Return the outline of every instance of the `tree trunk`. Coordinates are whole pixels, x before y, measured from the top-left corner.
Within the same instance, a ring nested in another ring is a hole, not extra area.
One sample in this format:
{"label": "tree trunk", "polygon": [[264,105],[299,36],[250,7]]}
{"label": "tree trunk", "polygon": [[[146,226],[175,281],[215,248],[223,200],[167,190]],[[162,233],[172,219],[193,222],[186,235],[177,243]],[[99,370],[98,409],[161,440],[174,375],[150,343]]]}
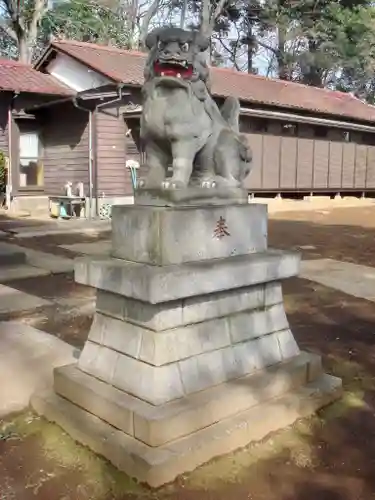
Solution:
{"label": "tree trunk", "polygon": [[202,0],[201,14],[200,19],[200,33],[204,36],[210,39],[210,45],[206,53],[206,59],[209,64],[212,58],[212,34],[214,30],[215,26],[215,22],[222,12],[224,8],[225,4],[227,0],[218,0],[216,7],[212,13],[211,10],[211,0]]}
{"label": "tree trunk", "polygon": [[183,0],[182,8],[181,9],[180,24],[180,28],[183,29],[184,29],[185,24],[186,20],[187,6],[188,0]]}
{"label": "tree trunk", "polygon": [[278,68],[278,75],[279,79],[284,80],[289,80],[289,75],[288,66],[285,59],[285,52],[286,32],[285,27],[279,26],[277,31],[278,41],[278,49],[276,53],[276,56]]}
{"label": "tree trunk", "polygon": [[29,49],[26,37],[22,35],[22,37],[18,39],[18,43],[19,55],[18,60],[21,62],[26,64],[30,64],[31,60],[31,52]]}
{"label": "tree trunk", "polygon": [[133,49],[134,35],[136,29],[139,10],[139,1],[137,0],[132,0],[130,3],[128,11],[129,21],[130,33],[131,33],[130,37],[131,39],[132,47]]}
{"label": "tree trunk", "polygon": [[250,21],[248,22],[247,39],[247,72],[250,74],[254,73],[253,72],[253,58],[254,54],[253,39],[253,30]]}
{"label": "tree trunk", "polygon": [[210,7],[211,3],[210,0],[202,0],[201,20],[200,27],[200,33],[205,36],[210,37],[211,35],[211,24]]}
{"label": "tree trunk", "polygon": [[307,85],[317,87],[323,87],[322,78],[322,69],[320,69],[316,63],[316,56],[319,50],[319,44],[315,41],[310,39],[308,43],[310,56],[309,58],[310,62],[308,66],[306,71],[302,74],[302,82]]}

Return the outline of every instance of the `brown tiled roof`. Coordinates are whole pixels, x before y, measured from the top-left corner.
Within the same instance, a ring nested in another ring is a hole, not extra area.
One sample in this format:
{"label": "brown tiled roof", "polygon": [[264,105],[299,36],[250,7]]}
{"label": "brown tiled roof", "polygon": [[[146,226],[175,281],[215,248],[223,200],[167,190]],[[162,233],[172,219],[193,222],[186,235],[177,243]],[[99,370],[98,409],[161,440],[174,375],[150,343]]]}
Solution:
{"label": "brown tiled roof", "polygon": [[[237,96],[245,103],[253,103],[307,111],[362,121],[375,122],[375,107],[362,102],[350,94],[326,89],[322,89],[306,86],[301,84],[242,73],[231,69],[212,68],[212,90],[214,95],[225,97],[231,95]],[[123,50],[113,47],[73,41],[53,41],[52,47],[73,57],[115,81],[131,85],[143,85],[143,70],[145,55],[140,52]]]}
{"label": "brown tiled roof", "polygon": [[32,66],[15,61],[4,59],[0,59],[0,90],[33,93],[51,95],[56,95],[60,96],[73,94],[72,90],[69,89],[61,84],[51,76],[35,70]]}

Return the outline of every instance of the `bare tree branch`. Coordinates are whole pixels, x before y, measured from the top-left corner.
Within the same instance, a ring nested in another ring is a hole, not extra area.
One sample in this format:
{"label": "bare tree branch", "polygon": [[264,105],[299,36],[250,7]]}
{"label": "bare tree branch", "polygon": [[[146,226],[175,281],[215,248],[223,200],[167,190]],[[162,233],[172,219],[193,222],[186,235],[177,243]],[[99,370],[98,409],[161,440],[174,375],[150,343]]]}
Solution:
{"label": "bare tree branch", "polygon": [[268,65],[267,67],[266,76],[269,77],[273,70],[275,65],[275,62],[276,58],[274,54],[272,54],[271,59],[270,57]]}
{"label": "bare tree branch", "polygon": [[153,17],[154,17],[158,10],[160,2],[160,0],[154,0],[150,7],[147,10],[141,25],[140,32],[140,44],[143,48],[148,32],[149,26]]}
{"label": "bare tree branch", "polygon": [[260,40],[257,40],[256,43],[267,50],[271,51],[274,55],[277,55],[281,53],[280,49],[276,47],[274,47]]}
{"label": "bare tree branch", "polygon": [[5,11],[11,19],[12,19],[15,14],[17,10],[15,5],[12,0],[2,0],[2,4],[4,5]]}
{"label": "bare tree branch", "polygon": [[16,34],[12,28],[8,23],[7,25],[7,21],[3,19],[0,19],[0,32],[3,32],[4,36],[7,36],[16,42],[17,41],[17,37]]}
{"label": "bare tree branch", "polygon": [[16,35],[17,39],[21,37],[25,31],[25,25],[23,17],[20,10],[20,3],[15,0],[2,0],[3,4],[8,15],[11,21],[12,28]]}
{"label": "bare tree branch", "polygon": [[219,0],[212,14],[211,11],[211,0],[202,0],[201,15],[200,31],[203,35],[207,37],[211,37],[214,29],[215,23],[218,18],[221,14],[223,10],[225,4],[227,0]]}
{"label": "bare tree branch", "polygon": [[238,56],[237,52],[238,46],[236,43],[231,49],[230,45],[226,45],[223,39],[219,36],[215,36],[215,41],[219,42],[219,43],[224,50],[226,52],[229,54],[229,58],[236,70],[240,71],[240,68],[238,64]]}
{"label": "bare tree branch", "polygon": [[213,14],[211,17],[210,22],[210,27],[212,33],[216,21],[221,14],[223,10],[225,4],[227,0],[219,0],[219,1],[217,4]]}

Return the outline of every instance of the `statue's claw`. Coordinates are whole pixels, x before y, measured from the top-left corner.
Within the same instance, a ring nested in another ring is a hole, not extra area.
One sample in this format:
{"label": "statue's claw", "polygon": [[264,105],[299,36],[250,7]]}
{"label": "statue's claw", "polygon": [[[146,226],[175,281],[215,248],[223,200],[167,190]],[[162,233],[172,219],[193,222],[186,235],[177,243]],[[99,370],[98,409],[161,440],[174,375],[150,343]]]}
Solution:
{"label": "statue's claw", "polygon": [[207,181],[202,181],[201,186],[202,188],[211,189],[216,187],[216,183],[215,181],[205,180]]}
{"label": "statue's claw", "polygon": [[170,180],[166,180],[162,182],[162,188],[171,190],[172,189],[180,189],[186,186],[182,183],[182,182]]}

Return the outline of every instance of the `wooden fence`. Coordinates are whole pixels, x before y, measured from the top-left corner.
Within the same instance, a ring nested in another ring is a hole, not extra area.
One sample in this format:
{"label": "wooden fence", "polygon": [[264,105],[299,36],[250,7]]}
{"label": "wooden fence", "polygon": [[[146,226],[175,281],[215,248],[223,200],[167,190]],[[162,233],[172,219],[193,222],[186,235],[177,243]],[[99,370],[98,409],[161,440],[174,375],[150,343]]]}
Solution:
{"label": "wooden fence", "polygon": [[253,171],[246,181],[246,186],[251,192],[264,191],[278,192],[299,191],[336,191],[355,190],[360,191],[375,190],[375,146],[366,145],[349,142],[312,139],[263,134],[247,134],[253,153]]}

